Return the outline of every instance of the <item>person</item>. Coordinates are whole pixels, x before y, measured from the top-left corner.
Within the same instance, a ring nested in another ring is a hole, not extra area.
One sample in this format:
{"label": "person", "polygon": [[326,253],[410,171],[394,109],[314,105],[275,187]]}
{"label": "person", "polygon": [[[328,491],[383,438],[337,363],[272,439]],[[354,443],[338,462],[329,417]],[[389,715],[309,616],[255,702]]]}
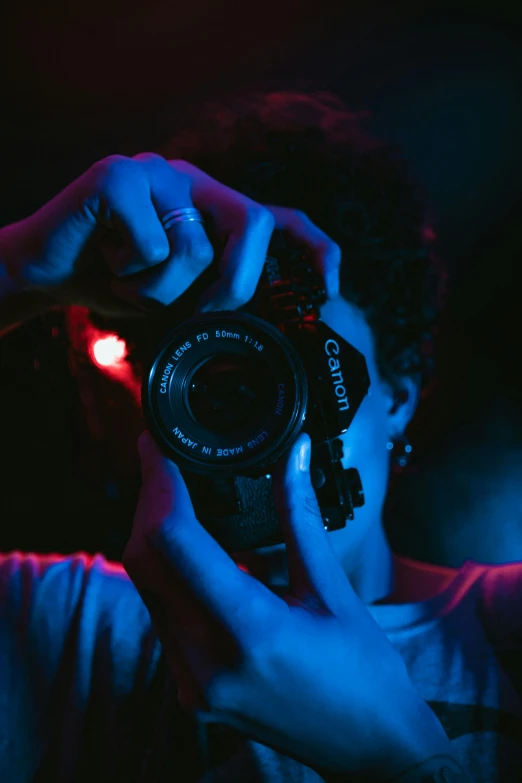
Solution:
{"label": "person", "polygon": [[[469,562],[456,572],[394,558],[383,533],[381,515],[389,473],[389,444],[401,439],[417,404],[426,363],[435,294],[432,258],[425,247],[424,213],[401,162],[387,148],[359,136],[357,118],[332,96],[276,93],[241,102],[236,110],[220,107],[172,141],[175,159],[151,154],[103,159],[30,217],[1,230],[1,326],[5,329],[54,303],[78,304],[106,313],[153,312],[173,304],[215,260],[220,276],[198,301],[198,311],[238,308],[253,296],[274,228],[285,231],[324,276],[328,299],[320,314],[326,323],[365,355],[372,387],[343,439],[346,464],[359,468],[367,501],[343,530],[326,534],[308,475],[310,440],[303,434],[273,470],[274,495],[287,546],[228,556],[198,523],[179,470],[144,432],[139,441],[143,485],[122,566],[80,554],[70,557],[7,553],[0,559],[0,618],[2,703],[0,772],[9,781],[155,780],[292,781],[385,780],[408,781],[519,780],[522,767],[522,706],[517,666],[520,655],[521,566],[485,567]],[[161,220],[175,209],[189,217],[165,229]]]}

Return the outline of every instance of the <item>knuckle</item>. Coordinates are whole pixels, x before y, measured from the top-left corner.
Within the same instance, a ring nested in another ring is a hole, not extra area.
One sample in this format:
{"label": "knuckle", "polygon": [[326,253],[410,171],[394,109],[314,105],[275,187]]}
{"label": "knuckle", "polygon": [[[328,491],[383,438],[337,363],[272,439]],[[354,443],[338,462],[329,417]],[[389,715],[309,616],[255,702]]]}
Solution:
{"label": "knuckle", "polygon": [[167,246],[163,243],[159,242],[156,238],[147,238],[143,244],[143,254],[148,262],[153,265],[165,261],[168,254],[168,244]]}
{"label": "knuckle", "polygon": [[105,157],[93,164],[93,168],[101,171],[105,171],[109,169],[113,166],[123,161],[129,160],[126,156],[119,154],[112,154]]}
{"label": "knuckle", "polygon": [[187,167],[191,165],[186,161],[182,159],[178,158],[169,158],[168,161],[169,164],[172,168],[177,169],[185,170]]}
{"label": "knuckle", "polygon": [[248,208],[246,212],[246,222],[248,227],[267,232],[272,231],[275,226],[275,218],[271,211],[265,207],[256,203],[252,203]]}
{"label": "knuckle", "polygon": [[223,675],[218,675],[210,679],[203,690],[203,694],[205,702],[209,709],[213,712],[225,712],[233,708],[232,690],[227,677]]}
{"label": "knuckle", "polygon": [[[261,681],[270,681],[275,673],[281,670],[288,657],[288,645],[289,641],[279,627],[272,621],[269,626],[265,626],[265,632],[253,633],[249,644],[242,649],[244,666],[248,673],[248,677]],[[270,629],[268,634],[266,628]]]}
{"label": "knuckle", "polygon": [[340,246],[335,242],[329,238],[327,238],[324,243],[322,243],[318,251],[327,258],[332,265],[336,266],[340,265],[342,256],[342,251]]}
{"label": "knuckle", "polygon": [[184,161],[172,160],[168,160],[164,159],[164,164],[168,170],[170,177],[175,179],[179,186],[183,186],[187,192],[190,192],[190,188],[192,184],[193,177],[189,168],[189,164]]}
{"label": "knuckle", "polygon": [[[264,671],[269,667],[272,660],[276,656],[277,643],[273,637],[269,640],[257,633],[249,642],[241,647],[241,652],[243,656],[244,665],[250,673],[254,673],[259,674]],[[269,635],[272,636],[272,628]]]}
{"label": "knuckle", "polygon": [[173,162],[168,160],[157,153],[149,152],[145,152],[134,156],[133,160],[141,165],[145,165],[150,172],[155,174],[158,179],[166,183],[174,184],[183,191],[184,194],[190,191],[191,178],[187,172],[182,170],[182,166],[172,166]]}
{"label": "knuckle", "polygon": [[[310,235],[309,238],[314,240],[313,243],[315,249],[320,255],[327,256],[334,261],[341,258],[341,250],[340,246],[313,223],[304,211],[297,209],[291,209],[290,212],[294,220],[302,224],[302,230]],[[319,236],[318,240],[316,237],[317,233]]]}
{"label": "knuckle", "polygon": [[184,178],[190,181],[197,175],[203,175],[202,171],[192,164],[182,159],[167,159],[167,163],[171,169],[173,171],[180,177]]}
{"label": "knuckle", "polygon": [[212,246],[208,240],[201,240],[195,243],[191,249],[191,255],[195,262],[198,268],[205,269],[211,264],[214,255]]}
{"label": "knuckle", "polygon": [[264,596],[260,598],[251,597],[249,608],[249,619],[248,624],[244,625],[241,632],[236,639],[237,647],[241,655],[243,666],[250,671],[260,671],[265,667],[277,650],[280,643],[282,626],[279,618],[274,615],[274,607],[265,603]]}
{"label": "knuckle", "polygon": [[150,163],[155,164],[159,162],[161,164],[165,164],[166,162],[164,158],[158,154],[153,152],[142,152],[144,153],[139,153],[133,156],[132,160],[145,163]]}
{"label": "knuckle", "polygon": [[291,212],[293,214],[294,218],[298,220],[300,222],[308,222],[309,218],[305,212],[299,209],[292,209]]}
{"label": "knuckle", "polygon": [[126,169],[132,165],[132,159],[126,156],[118,154],[114,154],[106,157],[99,161],[95,166],[101,173],[113,175],[115,172],[119,172]]}
{"label": "knuckle", "polygon": [[109,191],[115,186],[127,181],[129,177],[133,176],[136,170],[137,163],[130,158],[122,155],[111,155],[94,164],[94,170],[99,183],[100,188],[105,191]]}
{"label": "knuckle", "polygon": [[211,263],[213,259],[213,251],[209,242],[202,241],[193,241],[178,250],[174,252],[174,257],[183,262],[184,266],[188,267],[191,273],[198,275],[205,271]]}
{"label": "knuckle", "polygon": [[253,295],[255,291],[257,281],[249,279],[244,281],[235,275],[224,282],[224,290],[231,309],[234,309],[248,302]]}

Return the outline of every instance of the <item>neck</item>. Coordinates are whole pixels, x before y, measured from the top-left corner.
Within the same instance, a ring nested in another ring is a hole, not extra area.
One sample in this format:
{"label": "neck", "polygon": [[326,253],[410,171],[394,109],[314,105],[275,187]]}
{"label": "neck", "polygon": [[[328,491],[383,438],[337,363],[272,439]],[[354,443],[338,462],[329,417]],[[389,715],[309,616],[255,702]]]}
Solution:
{"label": "neck", "polygon": [[384,599],[393,591],[394,576],[393,557],[381,523],[379,522],[374,529],[358,542],[358,546],[353,549],[349,548],[339,557],[342,566],[349,579],[351,585],[358,597],[366,604],[371,604]]}

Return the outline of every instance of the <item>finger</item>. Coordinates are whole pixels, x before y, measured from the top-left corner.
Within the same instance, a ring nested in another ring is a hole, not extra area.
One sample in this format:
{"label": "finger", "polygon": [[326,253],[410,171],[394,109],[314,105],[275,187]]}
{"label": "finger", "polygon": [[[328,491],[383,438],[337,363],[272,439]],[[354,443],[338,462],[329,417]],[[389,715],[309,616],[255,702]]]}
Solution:
{"label": "finger", "polygon": [[209,287],[198,303],[197,312],[224,310],[234,310],[246,304],[255,293],[264,265],[274,225],[273,219],[268,211],[256,206],[244,205],[244,214],[238,216],[239,227],[229,235],[218,265],[219,280]]}
{"label": "finger", "polygon": [[267,208],[275,218],[275,228],[284,230],[298,246],[303,248],[317,272],[323,276],[328,297],[333,298],[339,294],[339,273],[342,255],[340,247],[320,229],[303,213],[297,210],[269,205]]}
{"label": "finger", "polygon": [[233,310],[247,303],[255,293],[264,265],[274,226],[274,219],[270,211],[249,198],[217,181],[196,167],[184,161],[172,160],[168,164],[178,172],[184,172],[191,181],[191,193],[195,206],[205,214],[214,227],[215,236],[223,250],[218,261],[218,281],[208,288],[197,303],[197,313],[212,310]]}
{"label": "finger", "polygon": [[100,194],[106,205],[107,215],[107,223],[115,232],[107,232],[103,239],[103,250],[112,272],[117,275],[128,272],[121,264],[121,245],[131,250],[139,260],[139,269],[147,268],[167,260],[169,253],[169,242],[152,201],[150,184],[144,169],[131,159],[123,156],[110,156],[95,166],[95,174],[99,187]]}
{"label": "finger", "polygon": [[262,610],[281,601],[253,578],[238,568],[236,564],[199,523],[196,518],[187,488],[177,467],[162,455],[149,434],[144,432],[139,441],[139,450],[142,463],[143,494],[139,501],[148,512],[140,515],[143,534],[153,548],[195,599],[202,604],[219,623],[236,638],[240,638],[251,629],[258,626]]}
{"label": "finger", "polygon": [[[197,221],[175,223],[166,231],[161,227],[169,248],[161,264],[146,268],[126,248],[120,251],[115,261],[120,279],[114,282],[113,291],[134,304],[154,304],[165,307],[170,304],[189,288],[196,279],[212,262],[213,250],[202,224]],[[135,156],[134,163],[142,167],[146,174],[150,189],[150,199],[153,205],[159,222],[161,217],[174,209],[193,207],[190,192],[190,180],[188,176],[172,169],[162,157],[150,154]],[[134,278],[128,276],[137,272],[143,272]]]}
{"label": "finger", "polygon": [[115,293],[135,305],[142,308],[155,307],[162,308],[171,304],[187,290],[197,277],[202,274],[212,261],[213,253],[212,247],[206,238],[201,242],[201,231],[195,231],[191,224],[180,223],[173,226],[167,231],[173,250],[167,261],[153,270],[130,279],[113,281],[112,288]]}
{"label": "finger", "polygon": [[331,547],[310,478],[309,468],[310,452],[310,437],[302,432],[284,459],[278,463],[273,473],[273,483],[274,499],[286,543],[291,594],[301,599],[313,598],[326,608],[335,611],[341,598],[345,601],[346,590],[351,590],[344,572]]}

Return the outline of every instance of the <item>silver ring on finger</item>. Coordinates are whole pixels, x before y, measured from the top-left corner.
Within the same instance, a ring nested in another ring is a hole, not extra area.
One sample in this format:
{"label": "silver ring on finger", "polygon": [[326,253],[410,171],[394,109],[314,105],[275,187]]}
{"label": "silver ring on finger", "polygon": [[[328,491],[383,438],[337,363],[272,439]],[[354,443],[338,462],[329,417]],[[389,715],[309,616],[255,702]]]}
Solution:
{"label": "silver ring on finger", "polygon": [[185,208],[180,208],[172,210],[164,214],[160,219],[163,226],[164,230],[168,230],[173,224],[184,222],[195,222],[204,223],[203,217],[200,211],[193,207],[187,207]]}

